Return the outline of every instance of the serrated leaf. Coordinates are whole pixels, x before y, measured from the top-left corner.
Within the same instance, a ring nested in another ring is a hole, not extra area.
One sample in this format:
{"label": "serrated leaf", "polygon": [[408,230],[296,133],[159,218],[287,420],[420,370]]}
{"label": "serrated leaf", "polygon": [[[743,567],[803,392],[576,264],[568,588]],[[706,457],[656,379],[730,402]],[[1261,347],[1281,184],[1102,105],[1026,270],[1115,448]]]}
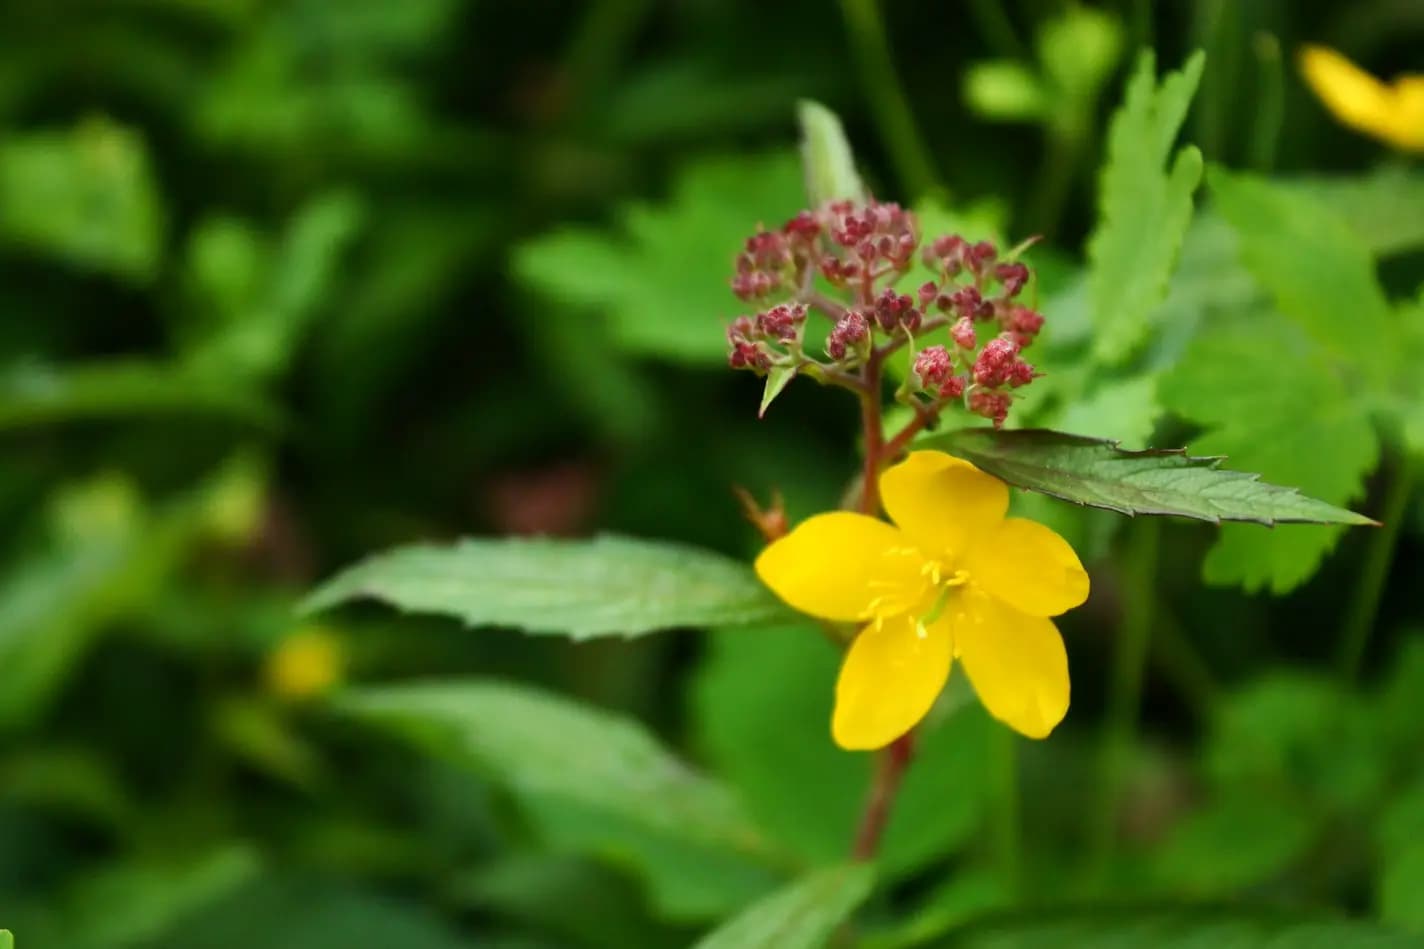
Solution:
{"label": "serrated leaf", "polygon": [[556,303],[595,310],[608,320],[614,342],[625,352],[700,366],[720,365],[726,360],[725,325],[739,304],[729,289],[733,258],[759,222],[776,228],[802,205],[800,166],[794,154],[783,152],[765,156],[703,159],[688,166],[679,176],[667,201],[654,205],[635,203],[620,208],[618,232],[606,232],[580,228],[563,229],[525,243],[514,252],[514,272],[522,283]]}
{"label": "serrated leaf", "polygon": [[312,593],[302,607],[305,612],[321,610],[355,598],[372,597],[404,610],[455,616],[471,626],[509,626],[533,633],[563,634],[578,639],[615,635],[632,636],[669,628],[732,625],[770,621],[788,614],[745,564],[720,555],[677,544],[604,535],[587,541],[538,538],[468,539],[449,546],[422,545],[393,549],[348,568]]}
{"label": "serrated leaf", "polygon": [[[1208,433],[1190,444],[1193,451],[1227,455],[1235,465],[1255,471],[1274,482],[1290,484],[1330,505],[1343,504],[1362,493],[1364,478],[1376,465],[1380,446],[1366,408],[1318,346],[1307,339],[1301,329],[1277,317],[1246,320],[1238,316],[1229,327],[1212,327],[1193,342],[1177,366],[1163,377],[1158,389],[1164,405],[1181,416],[1208,427]],[[1335,529],[1286,528],[1271,532],[1226,527],[1204,563],[1204,575],[1210,584],[1238,584],[1249,590],[1267,588],[1280,594],[1309,579],[1340,535]]]}
{"label": "serrated leaf", "polygon": [[1204,55],[1197,51],[1179,72],[1168,74],[1159,85],[1155,80],[1155,60],[1150,52],[1144,52],[1128,85],[1124,103],[1114,116],[1108,135],[1108,158],[1101,175],[1098,225],[1089,240],[1090,286],[1095,333],[1093,351],[1095,358],[1110,365],[1121,362],[1134,352],[1146,335],[1149,314],[1162,301],[1192,214],[1192,197],[1202,174],[1202,154],[1189,145],[1178,150],[1168,173],[1163,170],[1200,79]]}
{"label": "serrated leaf", "polygon": [[[711,633],[707,654],[692,684],[691,707],[701,753],[734,787],[762,827],[811,866],[842,859],[854,835],[874,766],[872,756],[847,754],[832,743],[829,731],[835,681],[842,654],[803,623]],[[907,774],[888,823],[877,859],[883,878],[893,880],[920,870],[962,847],[980,825],[989,791],[988,775],[980,765],[988,752],[989,721],[969,694],[963,677],[955,676],[942,703],[919,729],[915,765]]]}
{"label": "serrated leaf", "polygon": [[796,366],[774,366],[767,373],[763,394],[759,409],[758,416],[763,418],[772,401],[784,390],[797,373]]}
{"label": "serrated leaf", "polygon": [[1390,337],[1390,307],[1375,273],[1375,262],[1367,246],[1343,219],[1303,192],[1280,186],[1262,177],[1212,167],[1210,185],[1215,207],[1237,233],[1245,266],[1272,297],[1280,312],[1298,323],[1322,349],[1348,361],[1360,361],[1367,369],[1376,367],[1375,347],[1360,348],[1360,340],[1369,340],[1378,345]]}
{"label": "serrated leaf", "polygon": [[866,193],[855,164],[854,155],[839,118],[829,109],[815,101],[801,100],[797,110],[801,133],[801,144],[805,189],[810,205],[815,207],[829,201],[840,200],[865,201]]}
{"label": "serrated leaf", "polygon": [[919,440],[917,447],[940,449],[963,458],[1012,485],[1076,503],[1129,514],[1171,515],[1210,521],[1245,521],[1268,525],[1290,523],[1335,524],[1372,524],[1371,519],[1300,494],[1296,489],[1265,483],[1255,474],[1219,468],[1222,457],[1193,457],[1180,450],[1124,450],[1111,441],[1040,429],[998,431],[991,429],[967,429]]}
{"label": "serrated leaf", "polygon": [[766,856],[770,852],[760,833],[726,789],[673,757],[636,721],[532,688],[496,681],[467,680],[366,687],[345,691],[335,702],[337,709],[403,736],[443,760],[484,773],[521,796],[562,801],[626,821],[644,830],[734,853]]}
{"label": "serrated leaf", "polygon": [[826,945],[839,927],[869,895],[874,885],[873,867],[863,864],[851,864],[819,870],[754,904],[697,943],[695,949],[816,949]]}

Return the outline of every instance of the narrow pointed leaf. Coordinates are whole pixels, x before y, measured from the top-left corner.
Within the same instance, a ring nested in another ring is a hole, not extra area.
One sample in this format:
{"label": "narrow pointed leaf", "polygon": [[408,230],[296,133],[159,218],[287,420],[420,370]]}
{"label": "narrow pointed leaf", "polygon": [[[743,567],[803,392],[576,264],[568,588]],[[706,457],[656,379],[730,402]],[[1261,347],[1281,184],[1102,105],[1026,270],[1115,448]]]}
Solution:
{"label": "narrow pointed leaf", "polygon": [[869,895],[874,885],[873,867],[862,864],[849,864],[817,871],[783,888],[752,905],[698,942],[695,949],[816,949],[826,945],[839,927]]}
{"label": "narrow pointed leaf", "polygon": [[631,636],[668,628],[737,625],[785,618],[786,611],[757,579],[749,566],[724,556],[681,545],[602,535],[586,541],[537,538],[469,539],[447,546],[423,545],[400,548],[379,554],[344,571],[314,592],[303,605],[306,611],[321,610],[356,598],[374,598],[406,611],[454,616],[473,626],[509,626],[533,633],[563,634],[579,639],[613,635]]}
{"label": "narrow pointed leaf", "polygon": [[774,366],[767,373],[763,395],[759,410],[758,416],[763,418],[772,401],[781,393],[795,376],[797,371],[796,366]]}
{"label": "narrow pointed leaf", "polygon": [[991,429],[967,429],[923,440],[918,446],[940,449],[963,458],[1010,484],[1075,503],[1129,514],[1170,515],[1210,521],[1245,521],[1263,524],[1298,523],[1363,525],[1376,523],[1369,518],[1301,494],[1295,489],[1262,482],[1258,475],[1219,468],[1223,458],[1189,456],[1182,450],[1123,450],[1112,441],[1047,430],[996,431]]}
{"label": "narrow pointed leaf", "polygon": [[856,168],[852,151],[839,118],[829,109],[817,102],[805,100],[798,105],[798,115],[802,133],[802,153],[806,190],[809,201],[814,206],[827,201],[847,199],[859,202],[865,200],[865,190]]}

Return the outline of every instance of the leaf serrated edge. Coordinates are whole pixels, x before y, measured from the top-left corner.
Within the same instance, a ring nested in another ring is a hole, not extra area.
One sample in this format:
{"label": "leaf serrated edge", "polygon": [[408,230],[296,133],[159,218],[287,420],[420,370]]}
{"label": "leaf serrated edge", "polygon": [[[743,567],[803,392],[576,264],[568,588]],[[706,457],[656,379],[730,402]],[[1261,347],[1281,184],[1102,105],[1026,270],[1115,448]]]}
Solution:
{"label": "leaf serrated edge", "polygon": [[[1263,481],[1260,474],[1219,468],[1229,458],[1223,455],[1201,456],[1188,455],[1186,448],[1166,449],[1155,448],[1139,449],[1123,449],[1119,440],[1080,435],[1039,428],[1012,430],[1016,434],[1051,437],[1061,440],[1072,440],[1086,446],[1106,448],[1121,457],[1130,458],[1179,456],[1189,463],[1184,468],[1208,468],[1239,479],[1257,482],[1284,493],[1300,497],[1339,511],[1350,518],[1336,521],[1286,518],[1227,518],[1228,523],[1255,523],[1271,528],[1279,524],[1317,524],[1382,527],[1381,522],[1341,507],[1309,497],[1296,488]],[[1104,503],[1094,503],[1067,496],[1042,487],[1021,484],[999,474],[975,457],[966,459],[1017,487],[1080,506],[1111,511],[1133,517],[1138,515],[1183,517],[1219,525],[1223,523],[1223,518],[1192,515],[1176,511],[1131,508]],[[931,448],[935,442],[943,442],[946,449],[951,449],[953,436],[961,434],[991,434],[997,430],[979,428],[947,433],[924,441],[920,445]]]}

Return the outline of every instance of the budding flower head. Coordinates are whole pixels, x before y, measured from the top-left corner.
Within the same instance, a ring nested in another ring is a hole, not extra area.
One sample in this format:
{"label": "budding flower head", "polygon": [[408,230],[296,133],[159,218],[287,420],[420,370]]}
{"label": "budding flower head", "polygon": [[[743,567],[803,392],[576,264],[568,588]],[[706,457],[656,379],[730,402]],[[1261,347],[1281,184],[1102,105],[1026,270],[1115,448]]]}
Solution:
{"label": "budding flower head", "polygon": [[946,348],[940,344],[925,348],[917,354],[913,366],[914,373],[920,382],[920,387],[926,389],[943,385],[949,377],[953,368],[951,357]]}
{"label": "budding flower head", "polygon": [[859,310],[849,310],[836,324],[829,335],[826,347],[828,353],[833,359],[840,360],[845,359],[849,350],[854,350],[869,338],[870,328],[868,319]]}

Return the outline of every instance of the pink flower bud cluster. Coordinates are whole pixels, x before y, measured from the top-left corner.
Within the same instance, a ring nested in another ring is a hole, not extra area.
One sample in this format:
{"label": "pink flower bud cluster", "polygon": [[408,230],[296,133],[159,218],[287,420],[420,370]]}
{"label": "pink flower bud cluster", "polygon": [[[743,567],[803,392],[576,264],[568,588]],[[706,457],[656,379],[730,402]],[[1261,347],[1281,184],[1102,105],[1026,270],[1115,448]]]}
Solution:
{"label": "pink flower bud cluster", "polygon": [[[921,243],[916,216],[894,203],[871,202],[836,201],[799,213],[776,230],[758,229],[736,257],[732,289],[743,301],[784,300],[751,316],[738,317],[728,329],[731,366],[765,372],[777,365],[804,365],[818,362],[803,350],[808,308],[831,320],[825,343],[826,372],[855,373],[877,353],[882,358],[906,344],[917,348],[910,393],[934,412],[947,400],[962,400],[965,407],[1001,426],[1013,402],[1012,392],[1035,379],[1036,371],[1020,354],[1034,342],[1043,327],[1043,315],[1017,299],[1032,280],[1029,268],[988,241],[971,242],[955,234]],[[919,260],[934,276],[906,294],[893,286]],[[841,294],[840,299],[829,299],[817,289],[827,283]],[[933,334],[943,331],[945,343],[936,342]]]}

